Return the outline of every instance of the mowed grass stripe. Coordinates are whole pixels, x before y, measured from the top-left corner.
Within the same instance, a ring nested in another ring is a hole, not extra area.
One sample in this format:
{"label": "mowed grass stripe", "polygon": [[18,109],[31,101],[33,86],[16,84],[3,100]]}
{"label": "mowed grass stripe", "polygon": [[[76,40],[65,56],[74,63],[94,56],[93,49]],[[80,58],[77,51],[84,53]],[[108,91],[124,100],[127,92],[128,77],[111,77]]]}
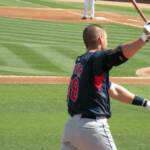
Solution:
{"label": "mowed grass stripe", "polygon": [[[53,85],[49,86],[44,86],[34,85],[29,87],[25,85],[18,86],[8,85],[6,86],[1,84],[0,89],[1,93],[0,94],[0,123],[1,121],[0,128],[0,146],[5,150],[36,150],[45,149],[53,150],[58,149],[62,127],[62,124],[60,127],[59,125],[65,122],[66,112],[66,108],[65,103],[66,91],[64,94],[64,90],[66,90],[66,86],[57,86]],[[55,122],[59,119],[59,124]]]}
{"label": "mowed grass stripe", "polygon": [[140,37],[142,34],[143,30],[139,28],[135,27],[131,27],[123,25],[105,24],[107,25],[104,25],[104,27],[108,32],[107,31],[108,35],[108,45],[109,43],[108,47],[113,48],[119,45],[121,45],[134,40],[136,38]]}
{"label": "mowed grass stripe", "polygon": [[[46,43],[48,44],[54,42],[54,43],[57,42],[66,43],[64,42],[70,43],[76,45],[77,45],[80,39],[82,37],[80,36],[76,36],[76,35],[77,34],[67,35],[67,31],[66,33],[63,34],[52,33],[39,34],[31,33],[33,32],[27,33],[21,32],[17,33],[13,32],[10,32],[6,30],[4,31],[2,31],[0,37],[4,42],[6,38],[7,39],[13,41],[14,38],[14,41],[18,41],[17,40],[21,42],[21,41],[32,43],[32,42],[36,43],[36,42],[40,44],[41,43],[46,44]],[[77,38],[75,39],[73,38],[75,35]],[[64,38],[64,34],[66,35],[65,37],[67,38]],[[59,34],[61,35],[59,37]],[[80,37],[80,38],[78,38],[79,37]]]}
{"label": "mowed grass stripe", "polygon": [[32,68],[15,67],[13,66],[0,65],[0,74],[4,75],[8,74],[6,75],[17,75],[15,74],[20,75],[47,75],[51,74],[54,75],[58,75],[58,74],[57,70],[56,72],[52,71],[54,72],[50,71],[52,72],[48,71],[44,71]]}
{"label": "mowed grass stripe", "polygon": [[[77,29],[79,29],[79,27],[80,26],[76,26],[74,25],[78,23],[63,23],[58,22],[42,21],[33,20],[19,19],[13,19],[5,17],[0,17],[1,21],[1,25],[5,27],[5,25],[12,25],[9,27],[13,27],[20,26],[23,28],[21,29],[27,29],[27,30],[39,28],[41,27],[41,32],[45,30],[46,28],[46,31],[51,28],[54,32],[57,28],[58,31],[63,31],[61,30],[63,27],[64,32],[66,29],[68,32],[68,29],[72,28],[76,29],[76,30],[73,31],[74,32],[79,32],[79,30],[78,31]],[[83,24],[82,22],[81,24]],[[65,24],[65,26],[63,25]]]}
{"label": "mowed grass stripe", "polygon": [[29,64],[30,64],[30,68],[37,69],[35,70],[47,71],[52,72],[50,71],[55,72],[57,70],[63,71],[60,69],[62,68],[60,68],[54,64],[49,62],[49,61],[44,58],[36,52],[34,51],[31,50],[33,49],[28,49],[30,48],[24,45],[20,45],[18,44],[16,45],[12,44],[8,44],[4,46],[6,47],[12,51],[14,51],[12,52],[22,59],[25,62]]}
{"label": "mowed grass stripe", "polygon": [[11,49],[9,49],[4,45],[6,44],[1,44],[1,49],[0,47],[1,51],[0,59],[3,60],[4,64],[2,65],[10,66],[8,65],[18,67],[23,67],[28,68],[29,67],[30,69],[30,64],[27,63],[21,59],[17,55],[13,53],[14,52],[9,50]]}
{"label": "mowed grass stripe", "polygon": [[[1,26],[2,33],[3,32],[5,33],[7,31],[11,33],[21,33],[19,32],[26,34],[34,33],[32,34],[39,36],[37,35],[41,34],[45,35],[49,33],[61,36],[64,34],[66,34],[66,33],[71,36],[74,34],[78,34],[82,33],[80,31],[79,28],[75,29],[74,27],[74,31],[72,31],[71,33],[70,31],[72,27],[68,28],[69,29],[64,29],[62,25],[61,29],[60,26],[58,29],[55,25],[55,29],[52,25],[51,27],[51,23],[49,23],[49,26],[44,28],[45,27],[33,27],[32,23],[27,29],[27,26],[18,25],[18,26],[19,28],[16,29],[17,24],[16,26],[15,24],[14,28],[11,24],[8,26],[7,22],[6,24],[5,24]],[[39,33],[36,31],[40,28],[41,28],[40,33]],[[79,31],[75,31],[75,30],[78,30],[79,30]],[[7,27],[6,29],[6,25],[7,24]]]}
{"label": "mowed grass stripe", "polygon": [[[56,48],[49,46],[37,46],[35,47],[34,45],[34,47],[30,45],[27,46],[31,49],[33,50],[31,51],[33,51],[41,56],[51,64],[51,63],[55,65],[56,66],[58,67],[54,69],[58,70],[57,69],[61,71],[62,72],[67,72],[68,74],[68,71],[72,69],[71,66],[73,66],[73,59],[72,59],[68,57],[63,53],[60,53],[57,48],[57,51]],[[49,68],[46,65],[47,69]],[[50,69],[52,67],[51,65]]]}
{"label": "mowed grass stripe", "polygon": [[5,64],[5,60],[1,59],[0,60],[0,64],[3,64],[1,65]]}
{"label": "mowed grass stripe", "polygon": [[[37,43],[42,44],[42,43],[45,44],[51,44],[53,41],[55,44],[56,40],[59,44],[59,42],[64,43],[66,42],[72,44],[77,44],[79,40],[80,39],[75,39],[71,38],[74,36],[70,36],[69,38],[69,36],[65,38],[62,35],[62,37],[58,35],[57,34],[57,33],[53,35],[40,35],[42,34],[37,35],[30,33],[31,34],[27,33],[29,34],[24,34],[18,33],[20,34],[16,33],[18,34],[14,33],[1,33],[0,38],[3,39],[7,39],[12,40],[10,39],[14,40],[13,39],[20,41],[23,39],[26,42],[32,43],[33,42],[39,44]],[[13,36],[13,37],[11,36],[12,34]]]}
{"label": "mowed grass stripe", "polygon": [[[34,21],[28,20],[17,19],[1,18],[3,23],[2,29],[0,29],[3,32],[0,36],[0,43],[7,45],[7,43],[11,45],[18,45],[23,48],[23,54],[20,50],[20,57],[23,61],[27,61],[33,68],[29,68],[31,69],[42,71],[48,71],[50,75],[55,75],[52,73],[56,73],[58,75],[67,75],[71,72],[73,64],[75,57],[85,52],[85,49],[82,38],[82,32],[85,26],[89,24],[89,23],[74,24],[66,23]],[[101,24],[108,31],[108,35],[109,47],[113,48],[137,37],[142,33],[142,30],[138,28],[125,26],[126,25],[114,24]],[[138,60],[138,53],[134,58],[127,63],[120,67],[116,70],[112,71],[112,75],[134,75],[137,68],[148,65],[148,61]],[[34,55],[29,57],[33,60],[25,60],[28,59],[24,57],[24,50],[30,55]],[[141,56],[147,55],[146,51],[148,50],[148,45],[139,53],[144,54]],[[125,69],[129,66],[130,64],[130,69]],[[132,65],[133,61],[136,65]],[[13,48],[13,51],[16,51],[15,48]],[[42,64],[36,64],[42,62]],[[65,63],[68,61],[70,63]],[[8,47],[11,49],[11,46]],[[49,53],[49,55],[45,54]],[[46,49],[46,51],[43,50]]]}
{"label": "mowed grass stripe", "polygon": [[77,57],[75,56],[79,56],[78,55],[85,52],[85,48],[83,47],[82,49],[80,45],[75,45],[71,47],[66,44],[66,46],[64,45],[57,45],[49,46],[53,49],[57,49],[57,50],[61,55],[65,55],[66,56],[73,60]]}
{"label": "mowed grass stripe", "polygon": [[32,2],[34,4],[38,5],[42,5],[44,7],[58,8],[73,9],[82,9],[83,8],[83,4],[81,3],[77,3],[65,2],[61,1],[61,2],[54,0],[48,1],[50,0],[37,0],[39,1],[33,0],[22,0],[28,2]]}
{"label": "mowed grass stripe", "polygon": [[1,0],[0,3],[1,6],[11,6],[24,7],[41,7],[44,5],[36,4],[31,2],[27,2],[22,0]]}
{"label": "mowed grass stripe", "polygon": [[[13,36],[24,36],[29,38],[31,37],[33,39],[43,38],[43,41],[47,41],[49,40],[56,39],[56,38],[60,40],[65,41],[65,39],[70,41],[70,43],[73,39],[74,43],[77,40],[81,39],[81,32],[78,31],[80,31],[79,28],[75,28],[75,26],[70,26],[70,27],[66,24],[60,26],[59,23],[51,23],[34,21],[32,25],[31,21],[26,21],[26,23],[25,25],[19,24],[18,25],[14,23],[12,26],[11,22],[9,26],[7,22],[5,22],[1,29],[2,35],[8,35],[8,33],[13,34]],[[64,39],[64,34],[68,36],[65,38]],[[16,22],[20,22],[20,20],[16,20]],[[48,24],[48,26],[43,26],[46,24]],[[74,29],[72,32],[72,28]],[[73,36],[74,38],[74,39],[72,38]],[[23,22],[25,22],[24,20]],[[36,24],[34,23],[36,22]],[[38,23],[38,27],[37,25]],[[39,31],[40,29],[40,33]],[[9,22],[9,19],[8,20]]]}
{"label": "mowed grass stripe", "polygon": [[[66,49],[72,51],[72,49],[69,45],[75,49],[74,47],[78,47],[78,43],[80,38],[77,37],[80,37],[73,34],[78,34],[80,33],[75,33],[77,32],[72,33],[68,28],[63,29],[63,26],[56,23],[56,27],[53,22],[52,25],[52,30],[51,27],[51,23],[44,22],[40,22],[42,24],[49,24],[44,30],[44,34],[38,31],[42,31],[38,28],[40,28],[44,29],[42,25],[37,27],[37,24],[33,21],[35,25],[35,29],[33,24],[31,24],[33,31],[32,31],[29,26],[29,30],[27,30],[28,28],[26,23],[29,22],[24,20],[23,21],[26,25],[26,27],[22,27],[22,24],[15,25],[11,26],[11,22],[8,27],[5,28],[6,22],[14,19],[2,18],[2,20],[7,21],[3,24],[2,33],[0,36],[1,42],[1,44],[7,46],[7,48],[11,50],[12,51],[27,63],[31,64],[30,72],[33,68],[33,70],[39,70],[39,74],[41,70],[45,71],[49,71],[49,74],[54,75],[53,73],[57,71],[63,73],[61,74],[70,72],[73,62],[73,55],[71,58],[62,52],[61,53],[61,48]],[[56,51],[58,47],[54,46],[59,44],[58,43],[60,44],[59,49],[59,51]],[[78,40],[73,40],[75,39],[71,38],[76,36]],[[8,67],[7,68],[1,67],[6,71]],[[18,22],[21,20],[17,19],[15,20]],[[46,45],[50,46],[47,49]],[[69,25],[71,28],[72,29],[72,25]],[[59,28],[56,28],[58,24]],[[64,38],[64,35],[66,35],[66,38]],[[22,28],[24,29],[26,30],[22,30]],[[15,69],[18,72],[15,67],[14,71]],[[69,33],[69,35],[66,34]],[[32,43],[37,43],[35,44]],[[80,48],[75,48],[78,49]]]}
{"label": "mowed grass stripe", "polygon": [[[70,32],[72,29],[72,27],[66,29],[65,30],[63,26],[57,28],[57,24],[59,27],[59,23],[55,24],[55,30],[52,22],[52,26],[51,28],[51,23],[49,23],[48,27],[46,27],[44,28],[43,24],[45,24],[45,21],[44,23],[40,22],[41,24],[41,26],[36,27],[37,24],[39,24],[39,22],[36,23],[34,28],[34,24],[30,24],[30,27],[29,24],[30,22],[24,26],[21,25],[23,24],[19,24],[18,27],[16,23],[14,27],[11,26],[13,25],[8,26],[7,22],[6,22],[1,29],[1,33],[0,37],[3,38],[7,38],[8,35],[10,40],[12,38],[22,40],[19,38],[22,38],[26,40],[26,42],[29,42],[29,40],[33,41],[34,43],[37,39],[37,42],[44,42],[44,44],[53,41],[57,41],[58,38],[58,42],[71,42],[75,44],[77,44],[77,43],[81,37],[80,32]],[[67,35],[65,39],[64,37],[64,33],[65,34]],[[26,23],[28,22],[27,20]],[[12,35],[14,36],[9,36]],[[40,33],[39,31],[40,29]],[[47,24],[47,21],[46,23]],[[73,38],[74,37],[76,38]]]}

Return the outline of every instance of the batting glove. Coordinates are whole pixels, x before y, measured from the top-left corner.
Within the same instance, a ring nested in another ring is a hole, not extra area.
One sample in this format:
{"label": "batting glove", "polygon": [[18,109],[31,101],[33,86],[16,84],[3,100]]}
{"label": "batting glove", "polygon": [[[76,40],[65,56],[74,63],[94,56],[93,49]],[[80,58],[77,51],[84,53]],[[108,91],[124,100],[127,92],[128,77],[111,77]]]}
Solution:
{"label": "batting glove", "polygon": [[141,40],[144,42],[149,42],[150,40],[150,34],[143,33],[141,37]]}
{"label": "batting glove", "polygon": [[146,32],[150,33],[150,21],[148,21],[144,26],[144,28]]}
{"label": "batting glove", "polygon": [[146,100],[146,103],[145,108],[149,110],[150,110],[150,101],[148,100]]}
{"label": "batting glove", "polygon": [[141,40],[144,42],[149,42],[150,40],[150,21],[148,21],[144,26],[144,32],[141,37]]}

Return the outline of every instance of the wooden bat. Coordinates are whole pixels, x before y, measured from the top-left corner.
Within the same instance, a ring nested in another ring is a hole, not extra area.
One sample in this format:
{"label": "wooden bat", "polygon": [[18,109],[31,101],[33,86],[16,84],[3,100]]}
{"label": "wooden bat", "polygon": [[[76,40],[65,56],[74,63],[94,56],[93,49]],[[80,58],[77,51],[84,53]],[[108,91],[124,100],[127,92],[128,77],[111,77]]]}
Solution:
{"label": "wooden bat", "polygon": [[137,4],[136,0],[130,0],[139,14],[143,20],[145,24],[147,22],[148,20],[141,9],[139,7]]}

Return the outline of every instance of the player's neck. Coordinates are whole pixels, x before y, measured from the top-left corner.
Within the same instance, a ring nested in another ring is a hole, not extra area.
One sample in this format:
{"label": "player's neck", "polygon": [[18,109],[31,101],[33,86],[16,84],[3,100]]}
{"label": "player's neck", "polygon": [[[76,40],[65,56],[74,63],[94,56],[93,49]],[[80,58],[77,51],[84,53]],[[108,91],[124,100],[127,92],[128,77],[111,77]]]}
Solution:
{"label": "player's neck", "polygon": [[95,49],[90,49],[86,51],[88,52],[93,52],[100,51],[102,50],[97,48]]}
{"label": "player's neck", "polygon": [[103,46],[100,44],[94,47],[89,47],[87,48],[87,52],[91,52],[100,51],[103,49]]}
{"label": "player's neck", "polygon": [[95,52],[99,50],[96,49],[92,49],[90,50],[86,51],[88,52]]}

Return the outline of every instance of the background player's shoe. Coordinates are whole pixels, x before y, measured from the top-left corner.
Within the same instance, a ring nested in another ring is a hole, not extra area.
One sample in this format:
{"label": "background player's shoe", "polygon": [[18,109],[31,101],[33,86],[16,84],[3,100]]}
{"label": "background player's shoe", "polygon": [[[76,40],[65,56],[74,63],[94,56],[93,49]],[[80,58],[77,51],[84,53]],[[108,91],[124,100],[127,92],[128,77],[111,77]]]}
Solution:
{"label": "background player's shoe", "polygon": [[90,17],[91,20],[95,18],[94,17]]}
{"label": "background player's shoe", "polygon": [[80,19],[86,20],[87,18],[88,17],[84,16]]}

